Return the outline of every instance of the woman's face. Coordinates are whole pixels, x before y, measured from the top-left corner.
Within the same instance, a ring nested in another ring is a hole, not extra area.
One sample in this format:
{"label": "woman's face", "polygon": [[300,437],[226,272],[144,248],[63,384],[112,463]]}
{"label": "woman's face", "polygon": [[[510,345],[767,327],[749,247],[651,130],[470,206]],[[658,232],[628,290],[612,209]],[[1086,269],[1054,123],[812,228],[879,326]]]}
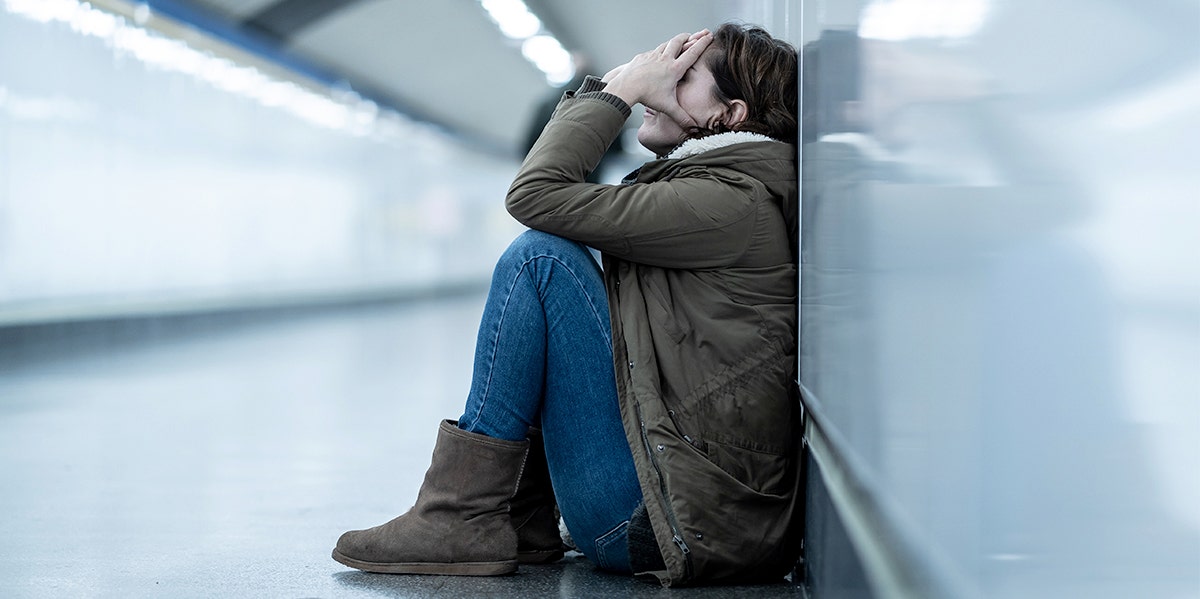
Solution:
{"label": "woman's face", "polygon": [[[710,128],[724,116],[725,108],[715,97],[715,81],[706,59],[708,49],[679,81],[676,90],[676,97],[681,108],[702,128]],[[687,129],[665,114],[646,108],[643,123],[638,131],[638,141],[645,147],[659,156],[667,154],[687,137]]]}

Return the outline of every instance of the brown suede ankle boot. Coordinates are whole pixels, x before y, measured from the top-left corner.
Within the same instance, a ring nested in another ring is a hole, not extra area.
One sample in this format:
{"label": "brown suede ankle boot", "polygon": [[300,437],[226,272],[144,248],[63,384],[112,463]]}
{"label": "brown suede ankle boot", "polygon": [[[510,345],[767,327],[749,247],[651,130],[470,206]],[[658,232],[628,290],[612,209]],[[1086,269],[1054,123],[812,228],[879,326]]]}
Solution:
{"label": "brown suede ankle boot", "polygon": [[545,454],[545,449],[540,429],[529,429],[529,449],[516,493],[510,501],[510,516],[518,538],[518,559],[520,563],[534,564],[555,562],[564,556],[564,548],[559,531],[556,504]]}
{"label": "brown suede ankle boot", "polygon": [[527,441],[507,441],[461,430],[454,422],[446,420],[441,423],[431,465],[427,471],[415,505],[406,513],[380,526],[342,534],[333,553],[333,558],[344,565],[370,572],[401,574],[426,574],[482,576],[508,574],[517,570],[517,539],[509,514],[509,505],[526,453]]}

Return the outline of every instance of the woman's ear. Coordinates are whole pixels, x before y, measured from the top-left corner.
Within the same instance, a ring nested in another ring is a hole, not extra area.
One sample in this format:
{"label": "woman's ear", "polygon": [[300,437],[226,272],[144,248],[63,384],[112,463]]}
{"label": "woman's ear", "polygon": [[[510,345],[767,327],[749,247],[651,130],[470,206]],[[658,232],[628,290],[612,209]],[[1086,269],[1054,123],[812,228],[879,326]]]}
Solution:
{"label": "woman's ear", "polygon": [[747,119],[749,115],[748,106],[744,100],[738,99],[734,99],[726,106],[725,115],[723,120],[726,127],[732,130]]}

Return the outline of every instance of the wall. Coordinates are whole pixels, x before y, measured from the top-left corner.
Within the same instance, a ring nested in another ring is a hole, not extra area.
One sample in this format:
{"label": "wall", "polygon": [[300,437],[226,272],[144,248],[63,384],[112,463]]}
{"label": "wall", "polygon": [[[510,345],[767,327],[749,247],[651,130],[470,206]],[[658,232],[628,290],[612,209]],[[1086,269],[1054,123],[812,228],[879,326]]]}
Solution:
{"label": "wall", "polygon": [[1182,2],[923,0],[811,0],[803,2],[798,26],[804,49],[804,98],[801,383],[813,421],[808,434],[822,479],[857,552],[838,552],[833,536],[810,530],[806,553],[824,562],[808,581],[816,596],[836,596],[855,581],[832,579],[861,559],[872,596],[939,597],[1200,597],[1200,251],[1200,171],[1194,165],[1200,150],[1200,7]]}

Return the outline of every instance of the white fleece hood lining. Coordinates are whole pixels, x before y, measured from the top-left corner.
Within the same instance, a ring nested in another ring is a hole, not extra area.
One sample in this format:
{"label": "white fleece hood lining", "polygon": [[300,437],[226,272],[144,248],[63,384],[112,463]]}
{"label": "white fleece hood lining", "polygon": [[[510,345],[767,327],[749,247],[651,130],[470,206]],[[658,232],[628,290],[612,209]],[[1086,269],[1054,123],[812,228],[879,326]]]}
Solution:
{"label": "white fleece hood lining", "polygon": [[674,149],[666,158],[671,159],[679,159],[697,155],[708,151],[742,143],[768,141],[782,143],[768,136],[752,132],[736,131],[716,134],[700,138],[690,139],[684,142]]}

